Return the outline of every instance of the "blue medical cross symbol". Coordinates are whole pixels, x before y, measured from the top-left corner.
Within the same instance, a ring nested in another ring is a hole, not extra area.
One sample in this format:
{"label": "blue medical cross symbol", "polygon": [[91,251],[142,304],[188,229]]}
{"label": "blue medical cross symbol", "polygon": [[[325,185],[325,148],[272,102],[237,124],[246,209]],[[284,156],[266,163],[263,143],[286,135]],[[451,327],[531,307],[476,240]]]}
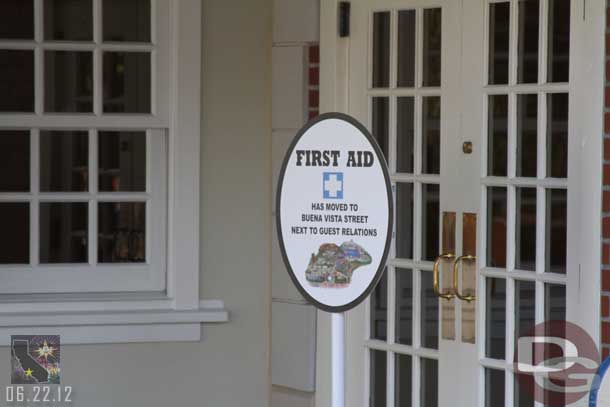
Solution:
{"label": "blue medical cross symbol", "polygon": [[343,199],[343,173],[339,172],[323,172],[323,199]]}

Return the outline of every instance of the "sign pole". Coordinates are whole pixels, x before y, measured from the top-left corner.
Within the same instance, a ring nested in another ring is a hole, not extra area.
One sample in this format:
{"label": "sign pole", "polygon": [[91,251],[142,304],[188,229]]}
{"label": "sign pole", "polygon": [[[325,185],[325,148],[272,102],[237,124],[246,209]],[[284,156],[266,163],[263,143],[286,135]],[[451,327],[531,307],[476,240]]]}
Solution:
{"label": "sign pole", "polygon": [[332,407],[344,407],[345,371],[345,339],[344,334],[345,320],[344,313],[331,313],[331,354],[332,374],[331,378],[332,392]]}

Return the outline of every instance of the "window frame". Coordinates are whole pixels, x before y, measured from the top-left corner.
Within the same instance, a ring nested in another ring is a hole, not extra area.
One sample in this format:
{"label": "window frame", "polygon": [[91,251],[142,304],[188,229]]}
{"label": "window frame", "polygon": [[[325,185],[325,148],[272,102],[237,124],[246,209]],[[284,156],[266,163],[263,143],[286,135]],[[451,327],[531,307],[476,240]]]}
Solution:
{"label": "window frame", "polygon": [[[11,334],[52,332],[61,334],[63,343],[100,343],[172,340],[200,340],[202,322],[227,322],[228,314],[221,300],[199,300],[200,202],[201,60],[202,6],[199,0],[175,0],[167,1],[151,0],[151,20],[167,26],[168,35],[157,38],[160,51],[152,52],[166,53],[157,69],[151,72],[152,84],[163,82],[166,89],[153,91],[151,95],[151,114],[108,114],[104,115],[78,114],[51,114],[41,115],[43,106],[37,101],[34,114],[20,113],[0,114],[3,127],[16,128],[31,127],[31,120],[36,119],[36,127],[54,128],[75,128],[132,129],[136,128],[167,129],[167,265],[165,277],[165,291],[133,293],[11,294],[0,295],[0,322],[1,344],[6,345]],[[94,13],[100,13],[101,0],[93,0]],[[100,102],[94,102],[94,113],[101,113],[101,97],[97,97]],[[38,90],[42,74],[37,66],[35,76]],[[42,38],[42,27],[35,27],[35,38]],[[35,1],[36,13],[41,13],[41,1]],[[168,8],[162,12],[154,12],[161,3]],[[94,35],[102,35],[98,26]],[[93,81],[99,89],[101,81]],[[167,76],[167,81],[158,80]],[[167,94],[167,98],[156,97]]]}

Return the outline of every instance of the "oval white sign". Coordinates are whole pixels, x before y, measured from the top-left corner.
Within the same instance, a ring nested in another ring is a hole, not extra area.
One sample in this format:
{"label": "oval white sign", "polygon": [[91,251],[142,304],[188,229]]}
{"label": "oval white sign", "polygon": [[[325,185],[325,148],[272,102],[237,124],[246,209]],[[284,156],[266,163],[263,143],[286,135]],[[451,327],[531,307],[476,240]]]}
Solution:
{"label": "oval white sign", "polygon": [[285,264],[293,281],[303,296],[319,308],[331,312],[342,312],[352,308],[364,300],[377,283],[384,270],[390,245],[393,220],[393,208],[391,186],[386,163],[380,148],[364,126],[351,117],[340,113],[328,113],[307,124],[298,134],[288,150],[280,174],[277,193],[276,218],[279,243]]}

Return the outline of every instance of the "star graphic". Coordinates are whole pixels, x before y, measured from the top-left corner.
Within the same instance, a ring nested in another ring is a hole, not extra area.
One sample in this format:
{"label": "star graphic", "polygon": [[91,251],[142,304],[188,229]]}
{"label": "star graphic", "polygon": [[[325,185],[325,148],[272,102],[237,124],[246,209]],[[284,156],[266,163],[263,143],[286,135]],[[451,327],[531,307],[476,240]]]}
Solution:
{"label": "star graphic", "polygon": [[51,346],[49,346],[46,340],[45,340],[42,346],[35,350],[37,351],[39,359],[44,357],[47,361],[49,356],[53,357],[54,355],[55,348]]}
{"label": "star graphic", "polygon": [[32,374],[33,372],[29,367],[25,372],[26,377],[32,377]]}

